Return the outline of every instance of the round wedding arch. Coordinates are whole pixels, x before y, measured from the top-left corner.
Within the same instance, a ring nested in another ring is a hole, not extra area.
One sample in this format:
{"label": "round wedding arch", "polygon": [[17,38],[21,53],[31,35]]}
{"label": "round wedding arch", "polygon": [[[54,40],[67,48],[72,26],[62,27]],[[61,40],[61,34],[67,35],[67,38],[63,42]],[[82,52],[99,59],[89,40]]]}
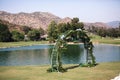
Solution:
{"label": "round wedding arch", "polygon": [[[91,41],[90,40],[90,39],[86,33],[85,30],[79,29],[75,29],[77,30],[69,30],[59,36],[59,38],[57,39],[52,51],[51,58],[51,68],[46,71],[53,72],[61,72],[66,70],[62,67],[61,56],[62,52],[63,54],[64,49],[68,48],[66,47],[67,45],[67,40],[66,39],[70,37],[72,34],[76,34],[77,38],[77,39],[79,42],[83,42],[84,43],[84,47],[86,51],[86,61],[85,66],[94,66],[96,63],[95,58],[93,54],[93,47],[94,47]],[[79,65],[83,65],[85,64],[81,64]]]}

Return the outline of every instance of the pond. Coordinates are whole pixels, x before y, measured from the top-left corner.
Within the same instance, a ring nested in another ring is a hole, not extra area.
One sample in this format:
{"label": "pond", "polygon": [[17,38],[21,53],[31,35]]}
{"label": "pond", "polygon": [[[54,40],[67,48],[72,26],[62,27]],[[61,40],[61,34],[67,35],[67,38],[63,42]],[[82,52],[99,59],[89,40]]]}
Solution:
{"label": "pond", "polygon": [[[50,57],[53,46],[51,45],[35,45],[33,46],[20,47],[12,48],[6,48],[0,49],[0,66],[14,66],[31,65],[46,65],[50,64]],[[96,61],[97,63],[102,62],[111,62],[120,61],[120,46],[111,45],[103,44],[95,44],[94,47],[94,56],[96,57]],[[84,45],[82,44],[78,45],[69,45],[67,50],[63,53],[62,54],[62,60],[63,64],[78,64],[86,61],[86,52],[84,48]]]}

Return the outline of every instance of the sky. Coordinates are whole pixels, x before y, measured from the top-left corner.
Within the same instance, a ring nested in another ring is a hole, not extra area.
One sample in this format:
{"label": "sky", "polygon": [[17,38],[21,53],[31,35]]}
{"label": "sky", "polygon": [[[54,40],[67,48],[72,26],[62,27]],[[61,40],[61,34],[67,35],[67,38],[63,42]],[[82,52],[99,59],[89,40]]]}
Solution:
{"label": "sky", "polygon": [[81,22],[106,22],[115,21],[119,20],[120,22],[120,0],[0,0],[0,11],[6,11],[12,13],[26,12],[29,13],[37,11],[37,12],[39,11],[44,12],[48,12],[60,17],[60,18],[71,17],[69,18],[78,17]]}

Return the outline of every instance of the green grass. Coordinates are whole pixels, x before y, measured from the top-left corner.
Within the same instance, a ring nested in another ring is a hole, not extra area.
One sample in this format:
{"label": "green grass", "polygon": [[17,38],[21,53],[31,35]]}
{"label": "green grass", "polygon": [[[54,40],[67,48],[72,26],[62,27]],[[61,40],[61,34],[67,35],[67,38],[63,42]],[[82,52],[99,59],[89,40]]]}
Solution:
{"label": "green grass", "polygon": [[0,48],[7,47],[12,47],[25,46],[37,45],[42,44],[48,44],[48,41],[26,41],[28,42],[23,41],[21,42],[0,42]]}
{"label": "green grass", "polygon": [[[49,44],[49,42],[47,41],[26,41],[28,42],[23,41],[21,42],[0,42],[0,48],[8,47],[12,47],[25,46],[37,45],[42,44]],[[92,42],[94,43],[98,43],[111,44],[120,45],[120,38],[116,39],[108,38],[103,38],[103,39],[98,36],[95,36],[95,34],[93,39],[92,37]]]}
{"label": "green grass", "polygon": [[93,43],[98,43],[111,44],[120,45],[120,39],[113,39],[109,38],[105,38],[103,39],[92,39]]}
{"label": "green grass", "polygon": [[120,38],[111,38],[109,37],[103,38],[97,35],[93,34],[89,34],[89,36],[92,40],[93,43],[98,43],[111,44],[120,45]]}
{"label": "green grass", "polygon": [[[120,62],[111,62],[107,63],[101,63],[95,67],[90,67],[92,68],[86,67],[77,67],[72,69],[68,69],[68,71],[63,73],[54,72],[52,73],[48,73],[46,70],[50,67],[48,66],[10,66],[12,67],[6,66],[0,66],[0,80],[108,80],[112,79],[120,74]],[[62,67],[66,68],[71,66],[75,66],[75,63],[74,65],[70,64],[71,65],[65,65]]]}

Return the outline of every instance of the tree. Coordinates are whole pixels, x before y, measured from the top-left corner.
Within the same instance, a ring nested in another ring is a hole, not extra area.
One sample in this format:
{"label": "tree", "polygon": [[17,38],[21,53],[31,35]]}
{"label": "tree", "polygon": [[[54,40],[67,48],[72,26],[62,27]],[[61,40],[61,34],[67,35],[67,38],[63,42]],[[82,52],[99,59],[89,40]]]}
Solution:
{"label": "tree", "polygon": [[67,27],[66,23],[59,23],[57,26],[57,30],[59,34],[62,33],[63,33],[68,30]]}
{"label": "tree", "polygon": [[120,32],[119,28],[110,28],[106,30],[106,35],[109,37],[115,38],[120,37]]}
{"label": "tree", "polygon": [[[48,36],[50,40],[51,41],[55,41],[55,39],[57,39],[59,35],[69,30],[75,30],[79,29],[84,30],[84,24],[81,22],[79,22],[79,18],[73,18],[71,22],[69,23],[60,23],[57,25],[55,21],[53,21],[49,24],[48,29]],[[75,38],[74,39],[76,38],[74,37],[78,38],[76,37],[77,33],[70,35]]]}
{"label": "tree", "polygon": [[80,29],[85,30],[83,22],[79,22],[76,27],[78,29]]}
{"label": "tree", "polygon": [[12,40],[11,37],[12,36],[8,28],[8,26],[1,23],[0,24],[0,42],[8,42]]}
{"label": "tree", "polygon": [[120,22],[119,24],[119,31],[120,29]]}
{"label": "tree", "polygon": [[38,29],[40,33],[40,35],[44,35],[45,33],[45,32],[41,27]]}
{"label": "tree", "polygon": [[22,26],[22,29],[26,35],[30,30],[32,29],[27,26]]}
{"label": "tree", "polygon": [[73,18],[71,24],[72,29],[71,27],[72,30],[80,29],[84,30],[84,24],[81,22],[79,22],[79,18]]}
{"label": "tree", "polygon": [[33,30],[28,32],[28,36],[30,40],[35,41],[39,40],[40,38],[40,31],[38,30],[34,30],[36,29]]}
{"label": "tree", "polygon": [[66,28],[68,30],[72,30],[71,24],[68,22],[67,21]]}
{"label": "tree", "polygon": [[57,39],[58,38],[57,25],[55,21],[53,21],[49,24],[48,29],[48,37],[51,43],[53,41],[54,43],[55,39]]}
{"label": "tree", "polygon": [[24,39],[24,35],[21,33],[15,30],[11,32],[12,34],[12,39],[15,41],[23,41]]}
{"label": "tree", "polygon": [[106,33],[107,30],[103,27],[101,27],[97,29],[97,34],[102,37],[106,37],[107,31]]}
{"label": "tree", "polygon": [[79,22],[79,18],[75,17],[77,18],[73,18],[72,21],[72,23],[78,23]]}
{"label": "tree", "polygon": [[[71,24],[71,30],[78,30],[76,29],[86,30],[84,28],[84,24],[81,22],[79,22],[79,18],[73,18]],[[71,35],[74,40],[77,40],[77,33]]]}
{"label": "tree", "polygon": [[90,26],[88,30],[90,32],[94,34],[98,35],[102,37],[107,37],[105,36],[116,38],[120,37],[120,31],[119,27],[117,28],[108,28],[102,27]]}

